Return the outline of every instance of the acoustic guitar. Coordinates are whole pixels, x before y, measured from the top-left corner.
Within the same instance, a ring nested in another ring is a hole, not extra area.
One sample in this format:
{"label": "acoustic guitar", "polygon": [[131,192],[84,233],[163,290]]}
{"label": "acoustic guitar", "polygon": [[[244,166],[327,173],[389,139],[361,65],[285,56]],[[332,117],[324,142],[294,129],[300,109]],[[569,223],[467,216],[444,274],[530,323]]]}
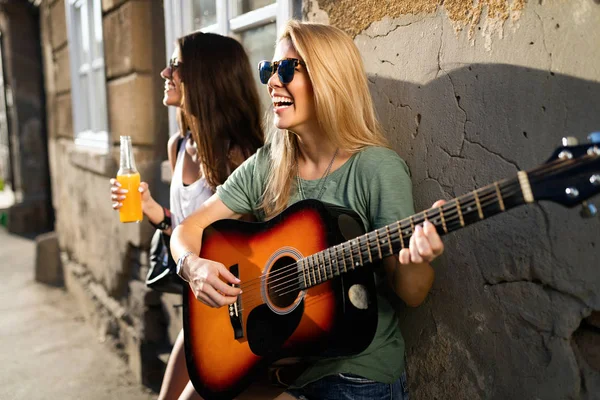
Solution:
{"label": "acoustic guitar", "polygon": [[586,216],[596,215],[596,207],[584,201],[600,191],[600,134],[596,134],[592,143],[584,145],[570,145],[573,138],[563,138],[563,146],[557,149],[546,163],[529,171],[520,171],[514,178],[502,180],[449,201],[441,207],[424,211],[365,234],[362,223],[354,212],[314,200],[306,200],[296,203],[274,218],[263,223],[222,220],[214,223],[204,231],[200,256],[224,264],[241,282],[242,293],[234,304],[220,308],[211,308],[196,300],[189,286],[184,291],[184,326],[186,358],[189,375],[196,390],[206,399],[231,399],[241,392],[274,360],[289,357],[308,357],[349,355],[358,353],[367,347],[373,339],[377,324],[377,300],[372,267],[385,257],[395,254],[407,246],[416,226],[427,220],[435,225],[440,235],[444,235],[518,206],[541,200],[550,200],[570,208],[584,202]]}

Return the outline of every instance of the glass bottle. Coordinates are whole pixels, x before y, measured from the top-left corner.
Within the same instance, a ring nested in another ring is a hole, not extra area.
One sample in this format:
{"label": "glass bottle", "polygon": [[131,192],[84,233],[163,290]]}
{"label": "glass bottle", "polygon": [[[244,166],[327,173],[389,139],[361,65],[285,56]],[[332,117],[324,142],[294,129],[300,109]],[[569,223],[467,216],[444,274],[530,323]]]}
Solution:
{"label": "glass bottle", "polygon": [[119,210],[121,222],[139,222],[143,220],[141,200],[141,194],[138,189],[140,184],[140,175],[136,168],[132,148],[131,136],[120,136],[120,168],[117,174],[117,181],[121,184],[121,188],[127,190],[126,197],[122,202],[122,206]]}

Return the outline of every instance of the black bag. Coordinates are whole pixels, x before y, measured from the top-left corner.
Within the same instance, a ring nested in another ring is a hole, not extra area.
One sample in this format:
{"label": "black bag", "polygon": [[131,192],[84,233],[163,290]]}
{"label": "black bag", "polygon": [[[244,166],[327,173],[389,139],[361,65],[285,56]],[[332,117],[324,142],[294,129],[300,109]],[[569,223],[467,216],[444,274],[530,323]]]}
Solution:
{"label": "black bag", "polygon": [[146,279],[146,285],[150,288],[162,292],[180,294],[183,292],[184,282],[176,273],[176,264],[171,255],[169,248],[170,236],[166,235],[160,230],[157,229],[152,237],[149,258],[150,267]]}

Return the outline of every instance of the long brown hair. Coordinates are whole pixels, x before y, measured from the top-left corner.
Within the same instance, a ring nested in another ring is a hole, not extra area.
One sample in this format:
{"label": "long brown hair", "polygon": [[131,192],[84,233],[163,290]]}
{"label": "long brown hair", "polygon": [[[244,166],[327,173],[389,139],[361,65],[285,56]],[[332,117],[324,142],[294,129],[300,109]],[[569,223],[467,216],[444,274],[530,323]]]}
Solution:
{"label": "long brown hair", "polygon": [[[376,117],[364,67],[359,51],[349,36],[339,29],[328,25],[301,22],[292,20],[288,22],[278,40],[289,40],[306,65],[307,72],[313,87],[316,117],[323,131],[336,146],[351,153],[355,153],[369,146],[389,146]],[[286,209],[291,190],[295,184],[292,178],[297,172],[296,156],[298,143],[295,134],[286,130],[281,131],[272,128],[269,132],[267,140],[270,144],[271,163],[269,175],[261,206],[268,218]]]}
{"label": "long brown hair", "polygon": [[247,158],[263,145],[263,134],[259,99],[253,78],[248,57],[240,43],[231,38],[211,33],[195,32],[178,39],[178,44],[182,63],[180,67],[183,118],[180,118],[181,132],[185,132],[184,123],[190,129],[198,149],[198,157],[203,174],[209,184],[213,189],[224,182],[233,169],[238,165],[240,160],[232,157],[232,152]]}

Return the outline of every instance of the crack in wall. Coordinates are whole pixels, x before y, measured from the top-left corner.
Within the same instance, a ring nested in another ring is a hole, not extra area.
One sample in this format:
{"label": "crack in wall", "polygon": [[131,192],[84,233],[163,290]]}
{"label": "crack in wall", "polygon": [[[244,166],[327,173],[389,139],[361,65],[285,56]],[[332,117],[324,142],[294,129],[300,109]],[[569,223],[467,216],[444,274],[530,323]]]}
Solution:
{"label": "crack in wall", "polygon": [[552,242],[551,232],[550,219],[548,214],[541,204],[537,203],[535,205],[537,209],[541,211],[544,221],[546,228],[545,230],[546,236],[548,240],[548,244],[553,258],[556,258],[556,255],[554,251],[553,240]]}
{"label": "crack in wall", "polygon": [[581,306],[585,310],[590,310],[590,314],[593,308],[583,299],[572,293],[559,288],[541,280],[536,278],[526,279],[525,278],[507,279],[495,281],[491,281],[484,276],[483,278],[484,282],[484,286],[491,287],[506,285],[523,283],[541,286],[541,287],[545,292],[554,293],[564,296],[574,301]]}
{"label": "crack in wall", "polygon": [[440,17],[441,28],[440,41],[440,46],[439,46],[437,59],[438,63],[438,70],[436,73],[435,78],[437,79],[439,75],[440,71],[442,71],[441,65],[442,49],[443,45],[444,25],[443,19]]}
{"label": "crack in wall", "polygon": [[[454,155],[452,154],[447,150],[441,146],[439,146],[437,147],[441,150],[451,158],[454,158],[466,160],[468,159],[462,155],[462,151],[461,150],[458,155]],[[461,149],[462,150],[462,146]]]}
{"label": "crack in wall", "polygon": [[[469,121],[468,116],[466,110],[460,104],[460,97],[456,91],[456,87],[449,72],[445,71],[441,66],[439,59],[439,54],[438,56],[438,68],[444,72],[451,84],[455,99],[457,107],[461,110],[464,116],[462,131],[461,146],[458,156],[460,156],[464,147],[464,141],[468,139],[466,139],[466,125]],[[441,52],[441,47],[440,50]]]}
{"label": "crack in wall", "polygon": [[392,28],[388,31],[386,33],[382,34],[369,35],[366,31],[360,33],[372,39],[387,37],[390,34],[403,27],[407,27],[412,25],[423,21],[427,19],[432,17],[425,17],[420,19],[403,24],[397,24]]}
{"label": "crack in wall", "polygon": [[378,59],[382,65],[383,64],[386,63],[391,65],[395,67],[396,65],[392,62],[388,60],[384,59],[382,59],[378,58]]}
{"label": "crack in wall", "polygon": [[548,47],[546,42],[545,27],[544,23],[541,17],[535,9],[533,9],[533,12],[536,16],[540,22],[541,26],[542,42],[544,49],[548,55],[549,57],[549,62],[548,71],[552,71],[552,67],[553,63],[552,58],[552,54],[553,53],[549,52]]}
{"label": "crack in wall", "polygon": [[496,156],[507,163],[515,167],[516,170],[519,171],[521,170],[516,162],[513,161],[507,158],[501,154],[497,152],[495,152],[489,149],[482,144],[481,143],[470,140],[465,137],[464,140],[469,143],[480,147],[484,150]]}

